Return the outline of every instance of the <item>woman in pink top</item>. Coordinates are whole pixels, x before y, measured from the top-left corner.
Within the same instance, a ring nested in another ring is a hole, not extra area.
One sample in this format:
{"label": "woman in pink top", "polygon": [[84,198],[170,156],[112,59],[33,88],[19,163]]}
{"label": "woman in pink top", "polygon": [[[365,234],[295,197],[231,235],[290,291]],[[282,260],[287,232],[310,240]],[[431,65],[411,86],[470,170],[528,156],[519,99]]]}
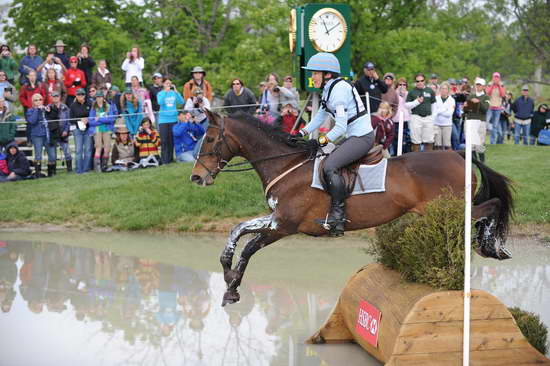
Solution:
{"label": "woman in pink top", "polygon": [[492,80],[487,87],[485,91],[486,94],[489,98],[489,109],[487,113],[487,123],[491,125],[491,130],[490,143],[495,144],[498,139],[502,138],[503,133],[500,121],[500,117],[503,109],[502,105],[506,94],[505,89],[501,81],[501,75],[497,72],[493,72]]}
{"label": "woman in pink top", "polygon": [[399,124],[399,119],[402,112],[403,115],[404,126],[403,133],[403,152],[407,152],[410,151],[410,143],[408,123],[410,120],[410,110],[405,107],[405,104],[408,93],[407,88],[408,84],[405,78],[399,78],[396,85],[396,90],[399,102],[397,112],[393,120],[395,124],[395,131],[396,131],[390,151],[391,155],[395,156],[397,152],[398,135],[400,127]]}
{"label": "woman in pink top", "polygon": [[131,87],[134,93],[142,104],[143,106],[143,112],[150,120],[153,125],[154,125],[156,121],[149,93],[146,88],[142,87],[139,80],[136,76],[132,76],[131,81]]}

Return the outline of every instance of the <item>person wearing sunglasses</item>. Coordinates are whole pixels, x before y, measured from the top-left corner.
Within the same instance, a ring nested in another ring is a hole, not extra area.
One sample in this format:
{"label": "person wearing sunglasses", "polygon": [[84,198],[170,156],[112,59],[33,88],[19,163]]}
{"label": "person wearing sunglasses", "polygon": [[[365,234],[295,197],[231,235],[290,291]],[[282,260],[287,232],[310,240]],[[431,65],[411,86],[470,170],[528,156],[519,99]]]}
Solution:
{"label": "person wearing sunglasses", "polygon": [[424,150],[427,151],[433,150],[434,138],[434,125],[432,113],[432,106],[436,101],[435,94],[432,88],[426,86],[426,79],[424,74],[420,73],[415,76],[415,88],[408,93],[406,100],[406,107],[411,110],[411,120],[409,125],[412,145],[410,151],[415,152],[420,151],[420,145],[424,143]]}
{"label": "person wearing sunglasses", "polygon": [[244,84],[240,78],[234,78],[230,84],[230,89],[226,93],[224,97],[224,107],[227,107],[226,112],[229,114],[233,114],[240,111],[254,116],[256,109],[256,98],[250,89],[244,86]]}
{"label": "person wearing sunglasses", "polygon": [[69,58],[70,68],[66,71],[65,76],[64,82],[67,89],[67,100],[66,98],[67,105],[71,105],[76,97],[76,91],[81,88],[85,88],[87,84],[86,74],[80,69],[78,69],[78,59],[75,55]]}

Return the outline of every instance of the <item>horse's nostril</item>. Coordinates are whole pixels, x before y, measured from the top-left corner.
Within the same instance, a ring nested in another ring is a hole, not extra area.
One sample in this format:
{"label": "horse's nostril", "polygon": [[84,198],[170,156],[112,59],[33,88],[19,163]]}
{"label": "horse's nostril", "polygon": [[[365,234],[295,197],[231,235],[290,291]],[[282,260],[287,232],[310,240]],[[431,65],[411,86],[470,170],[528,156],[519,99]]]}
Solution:
{"label": "horse's nostril", "polygon": [[201,184],[202,180],[202,178],[198,175],[192,175],[190,179],[192,180],[190,181],[197,184]]}

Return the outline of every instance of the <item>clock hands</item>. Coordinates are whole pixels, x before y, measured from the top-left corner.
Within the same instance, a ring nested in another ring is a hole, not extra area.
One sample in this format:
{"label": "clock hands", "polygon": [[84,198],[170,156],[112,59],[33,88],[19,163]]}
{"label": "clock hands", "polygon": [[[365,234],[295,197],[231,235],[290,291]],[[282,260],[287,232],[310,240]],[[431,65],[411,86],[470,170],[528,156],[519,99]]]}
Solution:
{"label": "clock hands", "polygon": [[338,23],[329,30],[327,30],[327,34],[328,34],[334,29],[339,26],[341,25]]}
{"label": "clock hands", "polygon": [[323,18],[321,16],[321,20],[324,26],[326,34],[328,35],[329,34],[329,30],[328,30],[325,22]]}

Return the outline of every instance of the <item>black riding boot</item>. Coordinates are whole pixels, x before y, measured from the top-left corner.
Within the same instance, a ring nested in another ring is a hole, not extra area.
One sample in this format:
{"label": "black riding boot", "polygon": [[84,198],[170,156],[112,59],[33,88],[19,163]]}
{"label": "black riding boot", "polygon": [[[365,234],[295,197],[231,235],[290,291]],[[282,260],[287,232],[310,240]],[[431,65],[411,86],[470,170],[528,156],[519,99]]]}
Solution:
{"label": "black riding boot", "polygon": [[66,163],[67,173],[69,173],[73,171],[72,166],[72,160],[66,160]]}
{"label": "black riding boot", "polygon": [[479,159],[483,164],[485,161],[485,153],[479,153]]}
{"label": "black riding boot", "polygon": [[336,172],[325,174],[328,192],[331,196],[331,205],[329,214],[327,219],[317,219],[316,222],[321,224],[326,229],[330,231],[330,236],[336,237],[344,235],[345,217],[345,209],[346,189],[344,181],[342,177]]}
{"label": "black riding boot", "polygon": [[473,151],[472,152],[472,159],[475,160],[479,160],[478,157],[478,156],[477,152]]}

